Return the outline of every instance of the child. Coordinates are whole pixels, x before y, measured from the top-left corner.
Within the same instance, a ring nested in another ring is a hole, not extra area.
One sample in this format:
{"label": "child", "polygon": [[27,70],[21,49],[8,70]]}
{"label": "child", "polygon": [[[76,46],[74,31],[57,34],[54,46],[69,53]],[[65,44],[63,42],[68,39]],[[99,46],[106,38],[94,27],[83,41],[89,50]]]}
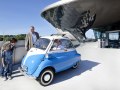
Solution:
{"label": "child", "polygon": [[9,43],[9,41],[4,44],[3,43],[2,50],[2,65],[4,69],[5,82],[8,78],[9,76],[9,79],[12,79],[11,74],[12,76],[12,64],[13,52],[15,45],[15,43],[18,41],[14,38],[13,37],[10,41]]}
{"label": "child", "polygon": [[4,69],[5,82],[8,78],[11,79],[12,79],[11,74],[12,76],[12,49],[11,51],[12,47],[11,49],[11,44],[8,45],[7,46],[6,44],[5,49],[2,54],[2,62]]}

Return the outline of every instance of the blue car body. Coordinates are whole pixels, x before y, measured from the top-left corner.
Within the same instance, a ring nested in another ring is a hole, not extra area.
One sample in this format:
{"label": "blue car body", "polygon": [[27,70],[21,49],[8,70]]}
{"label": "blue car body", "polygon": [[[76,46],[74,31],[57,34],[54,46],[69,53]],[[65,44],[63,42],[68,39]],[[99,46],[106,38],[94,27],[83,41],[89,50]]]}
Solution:
{"label": "blue car body", "polygon": [[68,69],[74,65],[78,62],[80,62],[80,57],[81,55],[77,53],[77,51],[72,47],[73,48],[69,48],[65,50],[58,50],[52,51],[51,49],[54,43],[54,39],[61,39],[65,41],[65,40],[68,41],[66,40],[70,41],[69,39],[61,37],[42,37],[45,38],[49,39],[49,42],[47,46],[46,45],[46,49],[42,50],[39,48],[31,48],[23,59],[21,65],[23,71],[28,75],[36,78],[39,77],[40,73],[46,68],[53,68],[55,73]]}

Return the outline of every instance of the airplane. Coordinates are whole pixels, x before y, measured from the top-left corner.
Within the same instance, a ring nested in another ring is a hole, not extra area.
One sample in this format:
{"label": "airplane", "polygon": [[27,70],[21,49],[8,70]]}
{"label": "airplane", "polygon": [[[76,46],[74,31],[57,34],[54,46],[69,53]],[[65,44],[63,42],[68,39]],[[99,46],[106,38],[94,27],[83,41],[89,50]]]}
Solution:
{"label": "airplane", "polygon": [[120,24],[119,26],[120,20],[120,4],[120,0],[61,0],[47,7],[42,11],[41,16],[44,18],[55,27],[58,32],[61,30],[61,32],[67,32],[71,33],[79,42],[84,36],[86,38],[85,34],[90,28],[94,28],[93,29],[101,32],[108,31],[112,31],[116,29],[119,30],[120,28]]}

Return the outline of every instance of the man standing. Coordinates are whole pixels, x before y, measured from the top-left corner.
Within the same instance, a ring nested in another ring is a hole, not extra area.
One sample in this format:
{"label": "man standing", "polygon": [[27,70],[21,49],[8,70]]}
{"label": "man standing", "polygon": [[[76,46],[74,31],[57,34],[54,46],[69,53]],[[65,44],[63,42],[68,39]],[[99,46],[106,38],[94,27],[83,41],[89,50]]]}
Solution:
{"label": "man standing", "polygon": [[35,33],[35,29],[34,26],[31,26],[30,29],[30,33],[27,34],[25,40],[25,49],[28,51],[31,47],[35,47],[36,43],[39,38],[39,35],[36,31]]}

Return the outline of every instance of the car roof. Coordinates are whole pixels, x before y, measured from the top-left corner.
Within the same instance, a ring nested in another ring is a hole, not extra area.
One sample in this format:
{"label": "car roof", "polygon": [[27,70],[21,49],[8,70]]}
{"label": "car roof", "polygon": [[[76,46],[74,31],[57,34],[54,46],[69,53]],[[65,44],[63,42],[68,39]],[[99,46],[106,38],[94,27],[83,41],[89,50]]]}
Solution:
{"label": "car roof", "polygon": [[40,38],[46,38],[51,40],[58,39],[65,39],[70,40],[66,37],[60,36],[54,35],[56,36],[45,36]]}

